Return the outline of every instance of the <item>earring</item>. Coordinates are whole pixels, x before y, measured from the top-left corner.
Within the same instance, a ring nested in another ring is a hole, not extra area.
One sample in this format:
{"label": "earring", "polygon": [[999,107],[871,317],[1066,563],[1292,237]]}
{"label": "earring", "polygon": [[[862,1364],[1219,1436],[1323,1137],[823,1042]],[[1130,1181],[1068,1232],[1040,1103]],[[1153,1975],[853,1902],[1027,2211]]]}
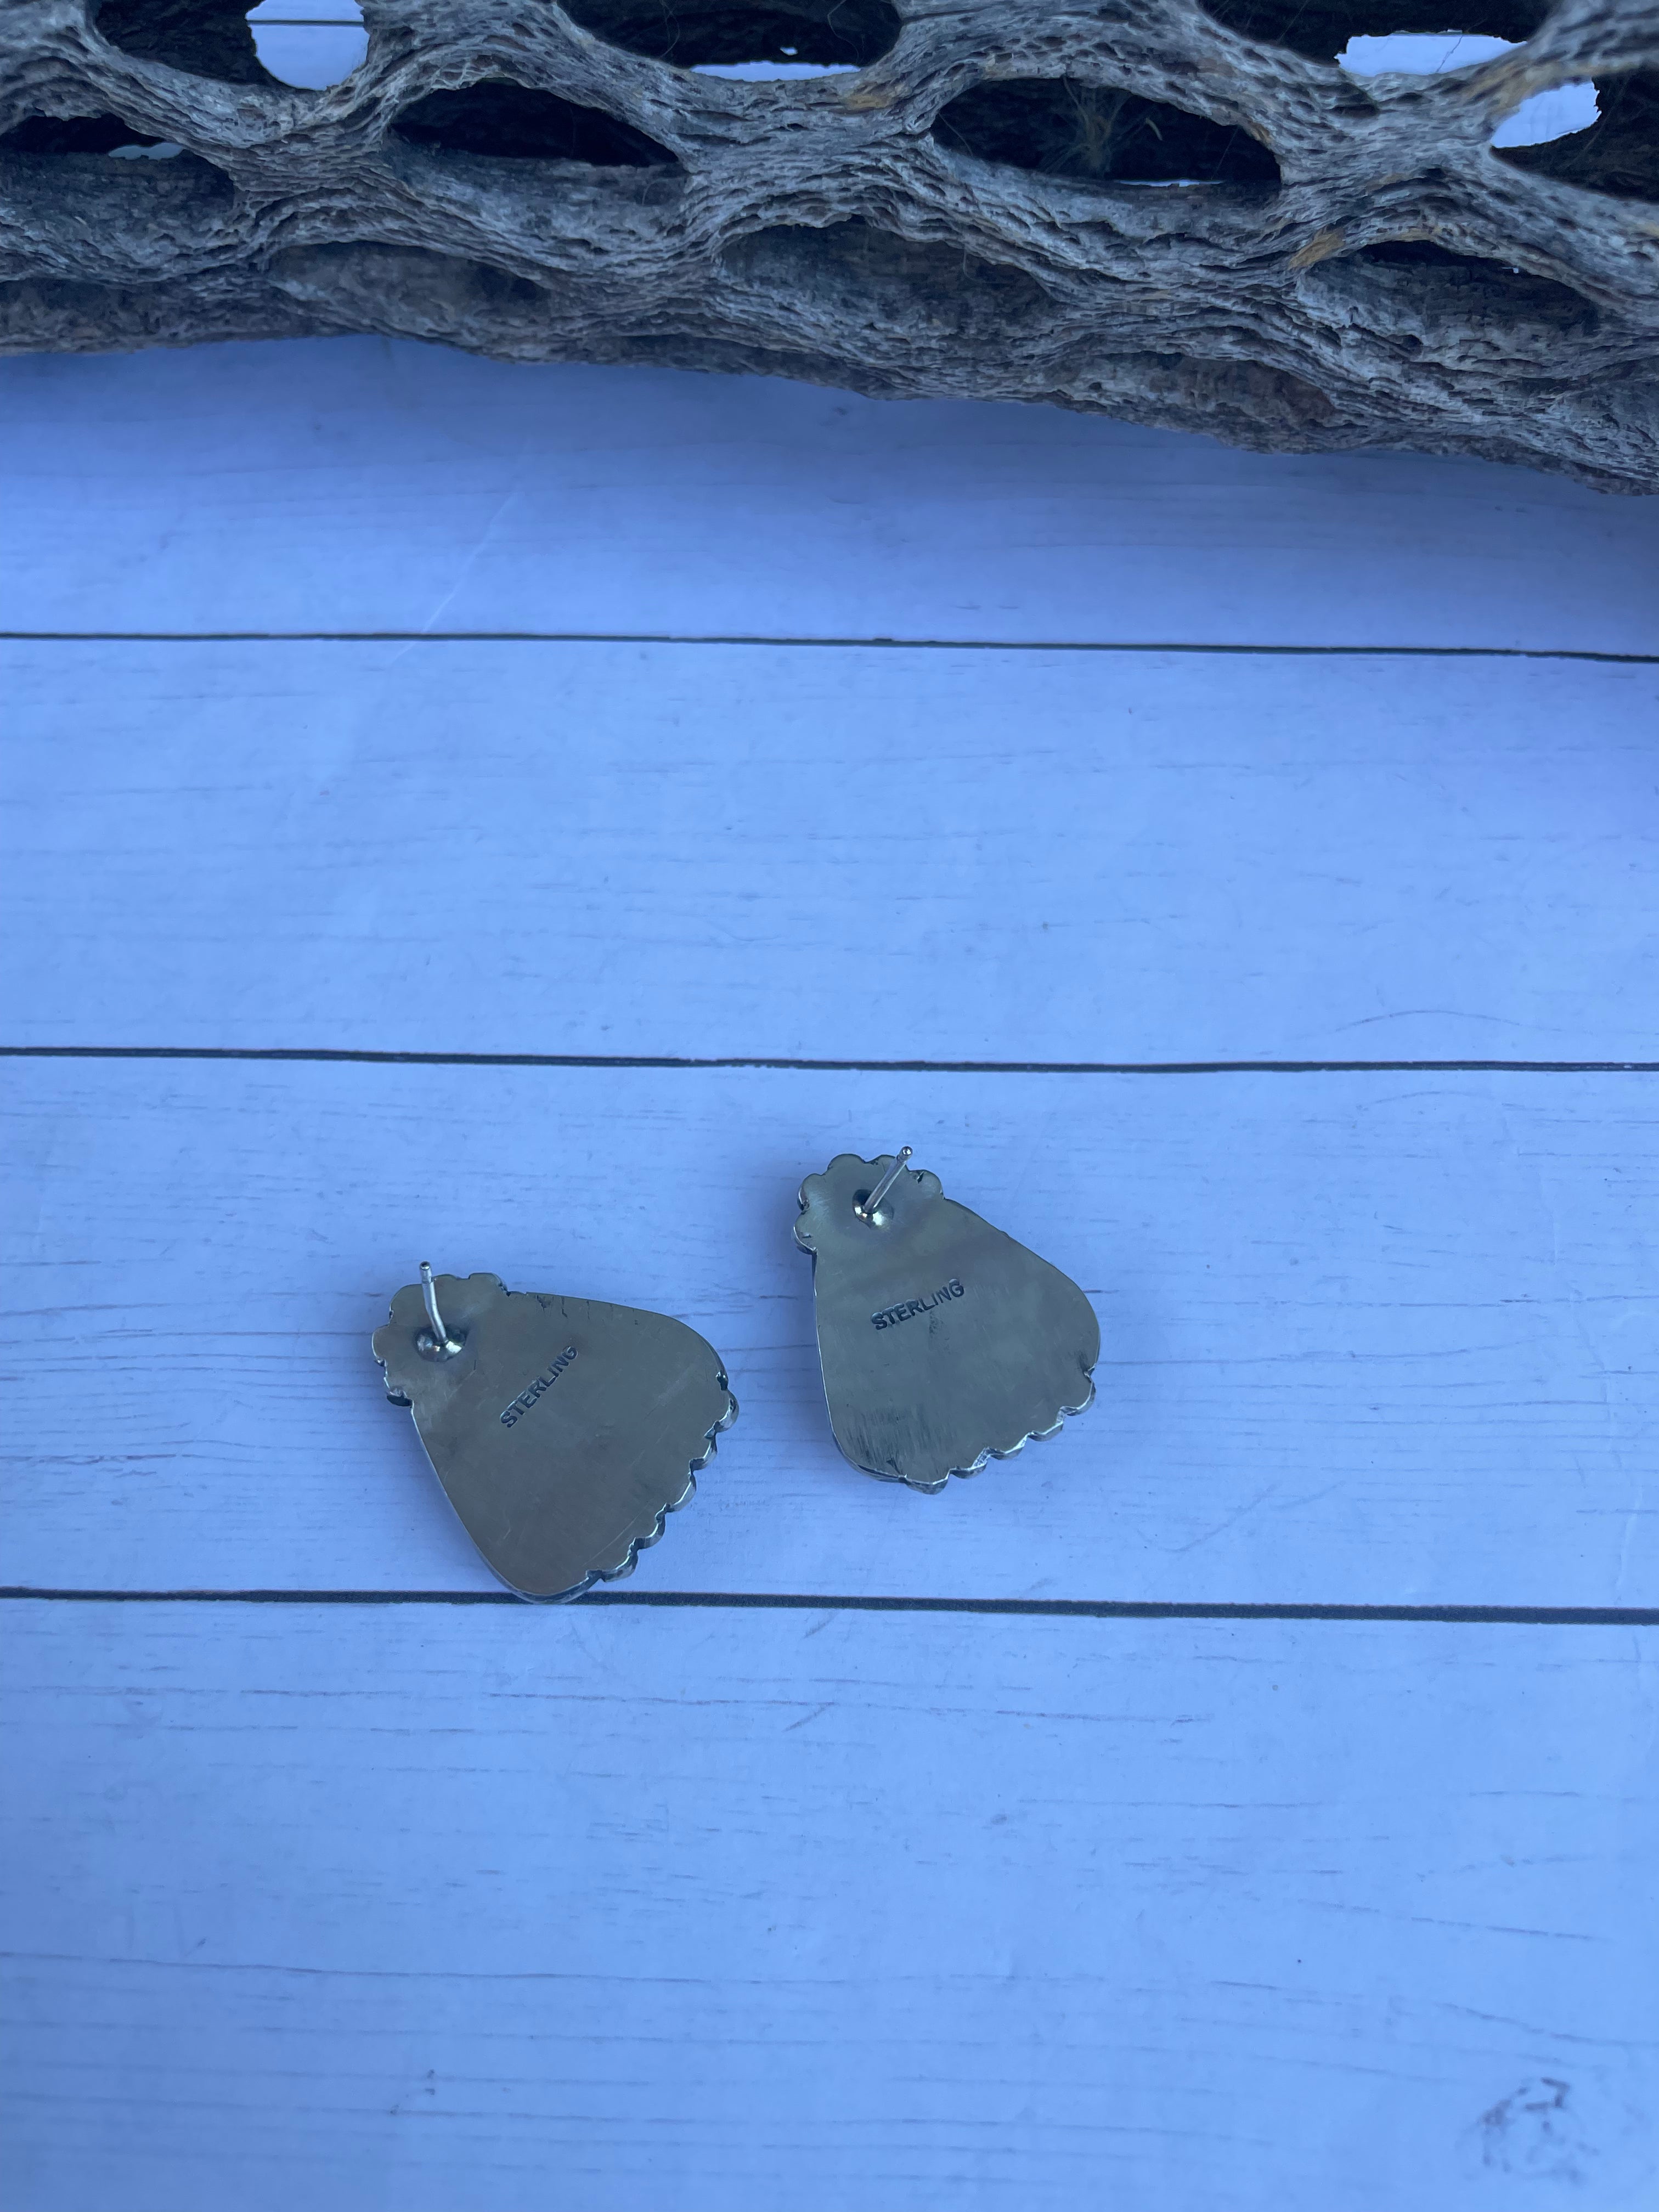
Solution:
{"label": "earring", "polygon": [[861,1470],[930,1492],[941,1491],[951,1474],[968,1474],[1060,1429],[1066,1414],[1085,1411],[1094,1397],[1091,1373],[1099,1356],[1099,1323],[1084,1292],[1056,1268],[958,1203],[946,1199],[934,1175],[906,1168],[911,1148],[871,1161],[844,1153],[801,1184],[795,1242],[813,1258],[817,1329],[826,1397],[836,1442],[844,1455]]}
{"label": "earring", "polygon": [[488,1565],[508,1588],[530,1600],[562,1600],[632,1571],[638,1553],[662,1535],[666,1513],[684,1504],[738,1408],[717,1353],[689,1326],[654,1312],[537,1293],[510,1293],[493,1273],[437,1277],[423,1261],[420,1284],[400,1287],[373,1343],[391,1402],[408,1407],[442,1488]]}

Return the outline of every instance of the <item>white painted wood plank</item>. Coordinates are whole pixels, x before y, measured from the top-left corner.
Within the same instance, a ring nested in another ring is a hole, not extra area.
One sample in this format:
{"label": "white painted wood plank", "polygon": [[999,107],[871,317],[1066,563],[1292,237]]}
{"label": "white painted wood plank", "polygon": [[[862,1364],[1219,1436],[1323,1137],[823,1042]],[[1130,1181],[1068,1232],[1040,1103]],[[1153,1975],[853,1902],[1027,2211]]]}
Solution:
{"label": "white painted wood plank", "polygon": [[[691,1503],[638,1568],[646,1589],[1259,1601],[1638,1606],[1659,1601],[1652,1472],[1659,1449],[1659,1092],[1648,1077],[1398,1075],[1091,1078],[13,1060],[3,1069],[19,1213],[5,1258],[6,1583],[104,1588],[493,1588],[428,1470],[407,1414],[386,1407],[368,1339],[419,1262],[679,1314],[724,1353],[743,1411]],[[1072,1273],[1092,1297],[1103,1326],[1097,1404],[1055,1438],[930,1498],[871,1480],[836,1456],[816,1367],[809,1266],[791,1243],[799,1180],[843,1149],[871,1156],[904,1139],[959,1198]]]}
{"label": "white painted wood plank", "polygon": [[21,2212],[289,2212],[582,2207],[582,2211],[1048,2212],[1094,2203],[1194,2212],[1523,2212],[1569,2202],[1644,2212],[1656,2185],[1654,1809],[1637,1638],[1629,1632],[1162,1625],[732,1613],[27,1607],[10,1626],[9,2201]]}
{"label": "white painted wood plank", "polygon": [[1573,664],[474,644],[13,647],[5,902],[9,941],[54,948],[7,976],[5,1036],[15,1042],[997,1061],[1659,1058],[1659,790],[1654,770],[1659,668]]}
{"label": "white painted wood plank", "polygon": [[0,460],[9,477],[0,583],[14,629],[505,629],[1574,648],[1648,652],[1659,648],[1659,502],[1614,499],[1520,469],[1389,453],[1272,458],[1036,407],[879,402],[785,382],[649,370],[505,366],[408,343],[345,339],[3,363]]}

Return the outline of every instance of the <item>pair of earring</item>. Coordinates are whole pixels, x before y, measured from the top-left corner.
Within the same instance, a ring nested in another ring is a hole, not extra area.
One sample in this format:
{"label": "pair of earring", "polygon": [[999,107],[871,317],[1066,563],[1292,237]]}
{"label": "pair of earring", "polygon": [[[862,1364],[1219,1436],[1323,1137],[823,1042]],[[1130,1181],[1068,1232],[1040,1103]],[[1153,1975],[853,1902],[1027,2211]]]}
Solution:
{"label": "pair of earring", "polygon": [[[373,1344],[392,1403],[409,1407],[440,1483],[488,1565],[511,1589],[529,1599],[561,1600],[627,1573],[683,1503],[738,1410],[718,1353],[689,1326],[656,1313],[540,1293],[511,1293],[493,1273],[439,1277],[423,1262],[419,1284],[400,1288]],[[929,1492],[1057,1431],[1092,1401],[1099,1324],[1084,1292],[1056,1268],[952,1200],[931,1172],[909,1170],[910,1147],[870,1162],[843,1153],[800,1186],[795,1243],[812,1257],[817,1341],[832,1431],[843,1455],[866,1472]]]}

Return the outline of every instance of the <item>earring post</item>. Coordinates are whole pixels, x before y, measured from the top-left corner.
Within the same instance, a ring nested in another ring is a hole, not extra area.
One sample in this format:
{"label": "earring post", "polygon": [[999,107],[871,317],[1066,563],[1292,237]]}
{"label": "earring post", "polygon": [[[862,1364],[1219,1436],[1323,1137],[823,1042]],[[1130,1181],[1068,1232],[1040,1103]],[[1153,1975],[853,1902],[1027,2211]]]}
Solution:
{"label": "earring post", "polygon": [[433,1272],[429,1262],[422,1261],[420,1266],[422,1295],[429,1325],[432,1352],[451,1357],[462,1349],[461,1342],[451,1335],[442,1318],[438,1304]]}
{"label": "earring post", "polygon": [[912,1155],[912,1148],[906,1144],[901,1147],[895,1159],[894,1165],[860,1205],[855,1204],[854,1210],[857,1218],[873,1225],[876,1213],[883,1200],[899,1179]]}

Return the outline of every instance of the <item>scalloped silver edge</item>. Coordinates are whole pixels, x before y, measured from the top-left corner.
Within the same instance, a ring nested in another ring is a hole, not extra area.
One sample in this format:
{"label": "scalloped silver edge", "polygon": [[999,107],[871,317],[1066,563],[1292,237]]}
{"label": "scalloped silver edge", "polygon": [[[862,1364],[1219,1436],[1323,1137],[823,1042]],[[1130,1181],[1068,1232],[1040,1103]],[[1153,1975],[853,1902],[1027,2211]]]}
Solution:
{"label": "scalloped silver edge", "polygon": [[[818,1255],[815,1247],[803,1240],[800,1235],[800,1216],[806,1212],[813,1201],[807,1196],[807,1186],[827,1176],[843,1160],[852,1161],[863,1169],[875,1169],[896,1158],[894,1154],[878,1154],[874,1160],[868,1160],[858,1152],[842,1152],[833,1156],[823,1169],[804,1176],[797,1192],[798,1216],[791,1231],[797,1248],[811,1258],[815,1271]],[[930,1195],[945,1196],[942,1182],[931,1170],[906,1170],[921,1185],[933,1187]]]}
{"label": "scalloped silver edge", "polygon": [[582,1583],[565,1591],[544,1595],[520,1592],[497,1575],[496,1579],[524,1602],[534,1605],[569,1603],[594,1589],[599,1583],[624,1580],[634,1573],[640,1553],[654,1546],[665,1534],[667,1514],[679,1510],[695,1497],[697,1474],[706,1468],[717,1452],[717,1437],[734,1425],[739,1407],[723,1371],[720,1378],[727,1400],[722,1413],[706,1434],[704,1451],[689,1463],[686,1486],[680,1496],[659,1512],[651,1532],[631,1541],[623,1561],[615,1567],[594,1569]]}
{"label": "scalloped silver edge", "polygon": [[952,1478],[967,1478],[983,1471],[990,1460],[1004,1461],[1013,1457],[1030,1443],[1048,1441],[1061,1434],[1066,1419],[1089,1410],[1095,1401],[1097,1392],[1092,1368],[1088,1372],[1088,1393],[1078,1405],[1060,1407],[1059,1416],[1048,1429],[1029,1431],[1015,1443],[1006,1447],[986,1446],[970,1465],[952,1468],[939,1482],[923,1484],[881,1470],[861,1467],[860,1470],[929,1496],[943,1492]]}

